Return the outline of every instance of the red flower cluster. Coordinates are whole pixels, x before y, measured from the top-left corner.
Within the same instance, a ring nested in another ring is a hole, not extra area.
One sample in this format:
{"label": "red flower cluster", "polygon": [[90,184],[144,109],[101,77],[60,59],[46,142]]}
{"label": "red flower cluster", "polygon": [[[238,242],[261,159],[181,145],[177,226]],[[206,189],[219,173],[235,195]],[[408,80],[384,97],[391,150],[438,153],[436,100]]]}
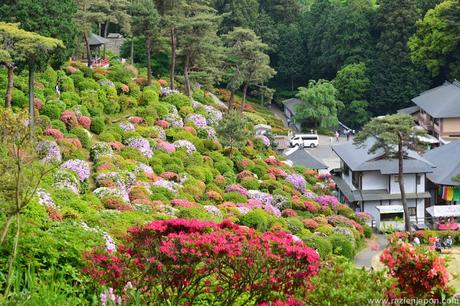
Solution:
{"label": "red flower cluster", "polygon": [[44,104],[39,98],[34,98],[34,107],[39,110],[41,110],[43,108]]}
{"label": "red flower cluster", "polygon": [[440,257],[432,250],[422,247],[415,248],[414,246],[408,243],[395,243],[383,251],[380,260],[389,268],[389,274],[397,280],[397,284],[398,292],[391,292],[390,296],[396,297],[417,298],[434,298],[441,299],[445,294],[450,292],[448,285],[448,274],[445,264],[444,259]]}
{"label": "red flower cluster", "polygon": [[273,165],[278,166],[282,165],[282,162],[276,159],[275,157],[271,156],[264,160],[265,162],[265,163]]}
{"label": "red flower cluster", "polygon": [[60,118],[60,120],[66,124],[66,126],[70,127],[74,127],[78,125],[78,121],[75,112],[67,110],[63,112],[62,111]]}
{"label": "red flower cluster", "polygon": [[276,305],[301,305],[296,303],[279,304],[283,301],[295,301],[292,297],[295,291],[308,286],[310,276],[316,275],[319,263],[319,255],[300,241],[294,241],[291,235],[281,232],[268,232],[261,234],[252,229],[239,226],[228,221],[219,224],[195,220],[172,219],[155,221],[140,227],[133,227],[129,229],[127,245],[118,247],[117,253],[110,253],[102,247],[85,254],[87,267],[83,270],[101,283],[111,287],[127,301],[129,297],[123,290],[126,283],[130,281],[143,297],[144,302],[155,301],[165,304],[180,304],[189,303],[211,294],[216,294],[223,305],[232,305],[240,297],[247,293],[248,299],[245,304],[255,304],[268,305],[267,303]]}
{"label": "red flower cluster", "polygon": [[285,171],[280,168],[272,167],[268,167],[268,172],[278,178],[278,177],[282,177],[283,178],[287,176],[287,173]]}
{"label": "red flower cluster", "polygon": [[90,128],[91,124],[91,119],[89,117],[85,116],[81,116],[78,118],[78,122],[83,128],[88,129]]}
{"label": "red flower cluster", "polygon": [[53,137],[56,141],[59,141],[63,139],[64,137],[64,135],[60,130],[52,128],[49,128],[44,131],[44,135]]}
{"label": "red flower cluster", "polygon": [[129,117],[128,121],[129,119],[129,123],[130,122],[134,124],[139,124],[144,122],[144,118],[137,116],[131,116],[133,117]]}

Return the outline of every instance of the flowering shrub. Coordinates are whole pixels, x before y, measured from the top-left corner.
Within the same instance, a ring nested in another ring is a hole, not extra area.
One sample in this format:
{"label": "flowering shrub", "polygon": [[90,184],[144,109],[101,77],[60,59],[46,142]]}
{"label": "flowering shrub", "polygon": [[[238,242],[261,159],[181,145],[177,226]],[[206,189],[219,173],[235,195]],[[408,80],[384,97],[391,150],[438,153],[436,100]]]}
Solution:
{"label": "flowering shrub", "polygon": [[190,154],[191,153],[195,152],[196,150],[195,146],[189,141],[187,140],[178,140],[174,142],[175,147],[178,148],[183,148],[187,151],[186,152]]}
{"label": "flowering shrub", "polygon": [[61,160],[61,154],[60,149],[56,142],[55,141],[41,140],[37,145],[37,151],[40,157],[41,157],[41,161],[45,163],[60,162]]}
{"label": "flowering shrub", "polygon": [[67,111],[62,112],[60,116],[60,120],[65,123],[67,127],[74,127],[78,126],[78,121],[75,112],[69,110],[65,110]]}
{"label": "flowering shrub", "polygon": [[139,137],[140,138],[131,138],[126,141],[126,145],[138,149],[145,157],[150,158],[153,156],[153,152],[151,148],[150,144],[147,139]]}
{"label": "flowering shrub", "polygon": [[170,125],[168,121],[164,120],[160,120],[162,119],[156,121],[156,125],[157,125],[162,128],[164,129],[169,128],[169,124]]}
{"label": "flowering shrub", "polygon": [[117,198],[121,199],[126,202],[129,202],[129,197],[128,193],[116,188],[100,187],[96,189],[92,192],[100,199],[109,198]]}
{"label": "flowering shrub", "polygon": [[175,199],[171,200],[171,202],[172,205],[184,208],[188,208],[196,206],[196,203],[189,201],[185,199]]}
{"label": "flowering shrub", "polygon": [[313,213],[317,213],[319,209],[319,206],[316,204],[309,201],[305,201],[304,204],[305,207],[307,211]]}
{"label": "flowering shrub", "polygon": [[44,135],[53,137],[56,141],[60,141],[61,140],[64,138],[64,135],[60,130],[52,128],[48,128],[44,131]]}
{"label": "flowering shrub", "polygon": [[182,119],[178,114],[170,113],[165,118],[169,123],[172,127],[181,127],[181,129],[184,125]]}
{"label": "flowering shrub", "polygon": [[290,182],[296,189],[302,192],[304,192],[306,187],[306,183],[305,179],[302,175],[296,174],[291,174],[286,177],[286,181]]}
{"label": "flowering shrub", "polygon": [[167,189],[172,192],[176,192],[177,190],[177,184],[176,184],[173,182],[162,179],[160,179],[153,183],[152,182],[152,186],[157,187],[159,187]]}
{"label": "flowering shrub", "polygon": [[314,230],[320,225],[313,219],[304,219],[303,221],[303,225],[306,226],[304,227],[310,230]]}
{"label": "flowering shrub", "polygon": [[76,173],[78,176],[81,182],[82,182],[89,178],[90,174],[90,167],[88,163],[84,161],[80,160],[69,160],[67,161],[61,165],[61,168],[68,169]]}
{"label": "flowering shrub", "polygon": [[238,184],[230,184],[232,185],[228,185],[225,189],[226,192],[236,192],[240,193],[240,194],[245,196],[249,196],[248,190],[240,185]]}
{"label": "flowering shrub", "polygon": [[176,147],[175,145],[170,143],[166,141],[160,140],[162,139],[158,139],[156,140],[157,144],[157,149],[158,149],[164,152],[168,153],[172,153],[176,151]]}
{"label": "flowering shrub", "polygon": [[86,129],[90,129],[91,125],[91,119],[89,117],[85,116],[81,116],[78,118],[78,122],[82,127]]}
{"label": "flowering shrub", "polygon": [[144,118],[136,116],[132,116],[128,118],[129,122],[135,124],[139,124],[144,122]]}
{"label": "flowering shrub", "polygon": [[203,128],[207,126],[206,118],[202,115],[198,114],[191,114],[186,117],[185,122],[189,122],[193,123],[196,127],[201,128]]}
{"label": "flowering shrub", "polygon": [[444,259],[438,256],[435,251],[424,247],[415,247],[408,243],[394,243],[383,252],[379,260],[386,265],[389,270],[389,274],[397,280],[397,287],[401,292],[390,292],[390,294],[397,297],[416,298],[432,298],[441,299],[449,295],[452,292],[448,286],[448,274],[445,264]]}
{"label": "flowering shrub", "polygon": [[99,142],[95,144],[91,147],[91,149],[90,154],[92,159],[95,160],[96,160],[103,156],[109,156],[113,155],[113,151],[109,143]]}
{"label": "flowering shrub", "polygon": [[193,127],[189,126],[185,126],[184,129],[185,131],[189,132],[194,135],[196,136],[197,132],[196,131]]}
{"label": "flowering shrub", "polygon": [[209,105],[204,105],[204,107],[208,114],[207,118],[207,122],[209,125],[213,125],[218,123],[223,117],[223,115],[220,111]]}
{"label": "flowering shrub", "polygon": [[87,265],[84,271],[96,280],[113,288],[113,292],[120,295],[128,303],[130,297],[123,290],[127,283],[131,282],[133,287],[143,293],[143,302],[156,301],[162,304],[183,304],[190,305],[196,299],[204,298],[209,293],[217,293],[223,305],[232,305],[242,295],[247,294],[246,304],[254,304],[292,297],[295,290],[307,287],[310,277],[318,273],[319,255],[300,241],[294,240],[291,235],[282,232],[258,234],[255,230],[233,224],[228,221],[219,224],[194,220],[173,219],[152,222],[144,226],[130,228],[127,244],[123,246],[119,245],[116,253],[109,252],[104,248],[94,249],[85,255]]}
{"label": "flowering shrub", "polygon": [[268,147],[270,146],[270,142],[269,138],[263,135],[260,135],[256,136],[256,139],[262,140],[261,141],[264,145]]}
{"label": "flowering shrub", "polygon": [[123,122],[119,124],[119,126],[124,132],[135,131],[135,127],[132,123],[128,122]]}
{"label": "flowering shrub", "polygon": [[314,200],[322,206],[325,206],[330,207],[335,210],[339,204],[339,203],[338,199],[334,196],[326,195],[322,195],[317,197]]}
{"label": "flowering shrub", "polygon": [[55,203],[50,194],[49,193],[42,189],[38,189],[37,191],[38,199],[38,203],[41,205],[43,205],[50,208],[56,209],[58,208]]}
{"label": "flowering shrub", "polygon": [[54,188],[61,189],[67,189],[77,194],[79,193],[79,189],[80,185],[78,180],[76,176],[68,171],[64,169],[61,169],[54,174],[54,178],[55,182],[54,184]]}

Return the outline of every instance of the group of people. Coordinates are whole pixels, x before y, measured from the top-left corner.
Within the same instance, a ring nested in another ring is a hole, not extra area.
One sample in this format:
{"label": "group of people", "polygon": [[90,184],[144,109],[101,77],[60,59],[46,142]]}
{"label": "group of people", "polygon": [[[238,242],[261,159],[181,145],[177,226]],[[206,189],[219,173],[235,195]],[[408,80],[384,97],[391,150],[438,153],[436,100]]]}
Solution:
{"label": "group of people", "polygon": [[[346,137],[347,141],[349,141],[351,136],[354,135],[355,135],[355,130],[346,130],[343,132]],[[341,135],[341,131],[339,130],[338,129],[335,133],[335,139],[338,144]],[[333,137],[330,137],[330,143],[332,146],[333,141]]]}
{"label": "group of people", "polygon": [[445,248],[449,249],[452,248],[453,242],[451,236],[448,236],[443,242],[439,237],[435,237],[434,247],[436,251],[441,252],[441,250]]}
{"label": "group of people", "polygon": [[[442,249],[448,249],[452,248],[453,244],[453,241],[451,236],[449,235],[443,242],[439,237],[435,237],[435,239],[433,245],[436,251],[441,252]],[[416,235],[413,239],[413,245],[418,246],[421,244],[420,240]],[[401,243],[404,241],[400,237],[398,241]]]}

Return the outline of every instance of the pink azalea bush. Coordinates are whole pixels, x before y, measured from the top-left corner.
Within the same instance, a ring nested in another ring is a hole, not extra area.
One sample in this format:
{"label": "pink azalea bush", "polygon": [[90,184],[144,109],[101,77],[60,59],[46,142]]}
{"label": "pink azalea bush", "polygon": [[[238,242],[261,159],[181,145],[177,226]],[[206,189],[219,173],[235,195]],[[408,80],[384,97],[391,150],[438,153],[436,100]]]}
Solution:
{"label": "pink azalea bush", "polygon": [[81,116],[78,118],[78,122],[83,128],[88,129],[90,128],[91,124],[91,119],[89,117],[85,116]]}
{"label": "pink azalea bush", "polygon": [[84,254],[86,265],[84,272],[99,282],[113,289],[114,294],[120,295],[125,303],[130,303],[130,295],[123,290],[128,282],[141,294],[142,302],[155,301],[161,304],[178,304],[191,305],[195,299],[200,299],[211,293],[218,293],[223,305],[233,305],[240,296],[247,296],[246,304],[256,304],[292,298],[296,290],[304,290],[308,286],[310,277],[317,274],[319,263],[319,255],[301,241],[296,240],[289,234],[282,232],[268,232],[261,234],[252,229],[239,226],[228,221],[219,224],[195,220],[173,219],[152,222],[143,226],[130,228],[124,245],[117,245],[117,252],[107,251],[105,246],[96,248]]}

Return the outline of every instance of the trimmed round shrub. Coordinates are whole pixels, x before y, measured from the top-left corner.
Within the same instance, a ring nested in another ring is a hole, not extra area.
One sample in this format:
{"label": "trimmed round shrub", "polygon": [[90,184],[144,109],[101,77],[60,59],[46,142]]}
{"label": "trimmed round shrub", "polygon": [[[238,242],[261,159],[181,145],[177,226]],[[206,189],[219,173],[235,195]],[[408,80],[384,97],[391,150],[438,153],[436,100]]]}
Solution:
{"label": "trimmed round shrub", "polygon": [[286,220],[288,224],[288,228],[291,232],[292,234],[296,234],[300,232],[300,231],[304,229],[302,221],[301,222],[298,218],[292,217],[287,217]]}
{"label": "trimmed round shrub", "polygon": [[44,107],[40,110],[40,113],[47,116],[52,120],[59,119],[62,112],[65,108],[65,105],[64,108],[60,105],[58,103],[48,102],[49,103],[45,103]]}
{"label": "trimmed round shrub", "polygon": [[90,149],[91,145],[91,140],[89,134],[88,136],[88,131],[83,128],[73,128],[70,132],[77,137],[80,141],[80,142],[85,149]]}
{"label": "trimmed round shrub", "polygon": [[155,103],[157,104],[150,105],[150,107],[154,108],[160,118],[165,118],[170,112],[168,106],[164,104],[160,103]]}
{"label": "trimmed round shrub", "polygon": [[179,93],[174,93],[176,94],[171,94],[167,96],[162,100],[175,106],[179,109],[183,107],[191,107],[192,105],[190,98],[183,94]]}
{"label": "trimmed round shrub", "polygon": [[176,216],[180,218],[189,219],[194,219],[206,221],[218,221],[217,217],[209,213],[201,206],[194,206],[196,207],[184,208],[180,209]]}
{"label": "trimmed round shrub", "polygon": [[247,198],[247,197],[237,192],[229,192],[224,194],[224,200],[226,201],[238,203],[242,203],[246,202]]}
{"label": "trimmed round shrub", "polygon": [[371,227],[366,224],[364,226],[363,224],[364,236],[367,238],[371,238],[371,237],[373,233],[373,231]]}
{"label": "trimmed round shrub", "polygon": [[239,223],[246,226],[254,228],[261,231],[265,231],[268,229],[269,223],[269,216],[264,210],[257,208],[240,217],[239,219]]}
{"label": "trimmed round shrub", "polygon": [[321,258],[324,259],[328,257],[328,256],[332,254],[333,247],[332,244],[329,239],[316,235],[312,234],[314,235],[310,235],[302,236],[302,240],[310,247],[316,249],[320,255]]}
{"label": "trimmed round shrub", "polygon": [[126,159],[130,159],[138,161],[144,163],[148,163],[148,159],[137,149],[132,147],[126,146],[121,149],[121,156],[125,158]]}
{"label": "trimmed round shrub", "polygon": [[92,132],[98,135],[102,133],[105,129],[105,123],[103,118],[101,117],[96,117],[92,119],[92,120],[90,128],[91,132]]}
{"label": "trimmed round shrub", "polygon": [[152,89],[145,89],[142,94],[139,103],[139,105],[144,106],[150,105],[152,104],[159,103],[159,96],[158,92],[157,92]]}
{"label": "trimmed round shrub", "polygon": [[51,123],[52,127],[59,130],[63,133],[66,133],[67,131],[67,129],[65,125],[61,120],[55,119],[56,120],[52,120]]}
{"label": "trimmed round shrub", "polygon": [[345,257],[351,260],[352,259],[354,258],[355,252],[352,243],[346,236],[338,234],[334,234],[329,237],[331,244],[332,244],[333,254],[340,255]]}
{"label": "trimmed round shrub", "polygon": [[13,88],[12,93],[12,106],[17,106],[15,107],[23,108],[27,106],[28,104],[28,99],[26,95],[20,90],[16,88]]}

